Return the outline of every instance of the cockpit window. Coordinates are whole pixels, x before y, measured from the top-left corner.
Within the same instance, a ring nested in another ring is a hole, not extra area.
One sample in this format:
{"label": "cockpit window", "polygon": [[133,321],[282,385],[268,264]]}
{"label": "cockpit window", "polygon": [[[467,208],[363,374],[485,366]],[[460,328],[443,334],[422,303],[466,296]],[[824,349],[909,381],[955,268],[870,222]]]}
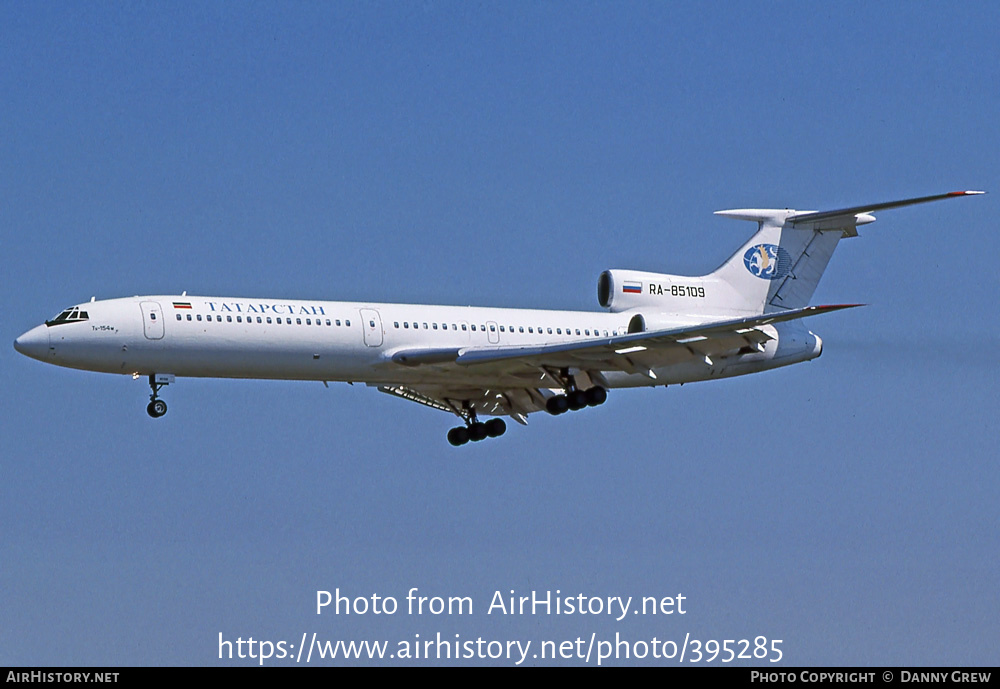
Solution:
{"label": "cockpit window", "polygon": [[88,320],[88,313],[77,308],[71,308],[63,311],[53,319],[45,322],[46,326],[51,326],[74,322],[79,322]]}

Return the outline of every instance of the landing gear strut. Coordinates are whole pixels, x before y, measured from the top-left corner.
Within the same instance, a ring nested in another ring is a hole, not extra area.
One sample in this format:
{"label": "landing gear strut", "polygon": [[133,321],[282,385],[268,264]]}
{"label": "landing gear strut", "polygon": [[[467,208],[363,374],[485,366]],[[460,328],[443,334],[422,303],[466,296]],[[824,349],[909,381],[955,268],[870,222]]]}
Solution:
{"label": "landing gear strut", "polygon": [[167,403],[159,398],[158,393],[161,388],[173,381],[174,376],[167,374],[149,374],[149,384],[152,391],[146,410],[149,416],[153,418],[158,418],[163,416],[167,411]]}
{"label": "landing gear strut", "polygon": [[447,435],[449,443],[454,446],[462,446],[470,441],[477,442],[483,440],[488,437],[493,438],[503,435],[506,430],[506,424],[501,418],[495,418],[485,422],[479,422],[474,409],[466,403],[463,407],[463,417],[466,421],[467,426],[460,426],[450,429]]}

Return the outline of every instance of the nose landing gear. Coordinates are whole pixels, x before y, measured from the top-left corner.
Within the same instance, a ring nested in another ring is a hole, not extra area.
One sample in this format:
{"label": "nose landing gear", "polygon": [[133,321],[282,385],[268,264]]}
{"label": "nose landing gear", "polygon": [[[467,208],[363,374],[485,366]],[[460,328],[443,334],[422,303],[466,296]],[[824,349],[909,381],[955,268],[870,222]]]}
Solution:
{"label": "nose landing gear", "polygon": [[167,405],[165,401],[159,399],[158,394],[159,390],[163,387],[174,381],[174,376],[170,374],[149,374],[149,384],[152,391],[146,410],[149,416],[153,418],[158,418],[163,416],[167,411]]}
{"label": "nose landing gear", "polygon": [[162,400],[158,399],[150,402],[147,406],[147,413],[153,418],[158,418],[164,415],[167,410],[167,404]]}

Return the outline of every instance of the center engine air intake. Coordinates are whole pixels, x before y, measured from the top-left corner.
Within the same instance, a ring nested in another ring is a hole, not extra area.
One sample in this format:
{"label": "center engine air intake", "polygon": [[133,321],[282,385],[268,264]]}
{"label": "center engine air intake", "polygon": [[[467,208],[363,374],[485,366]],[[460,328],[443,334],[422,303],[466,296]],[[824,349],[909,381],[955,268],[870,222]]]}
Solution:
{"label": "center engine air intake", "polygon": [[620,312],[639,307],[650,306],[662,310],[666,303],[656,297],[657,290],[662,293],[663,285],[669,286],[679,276],[626,270],[606,270],[599,275],[597,295],[599,304],[613,312]]}

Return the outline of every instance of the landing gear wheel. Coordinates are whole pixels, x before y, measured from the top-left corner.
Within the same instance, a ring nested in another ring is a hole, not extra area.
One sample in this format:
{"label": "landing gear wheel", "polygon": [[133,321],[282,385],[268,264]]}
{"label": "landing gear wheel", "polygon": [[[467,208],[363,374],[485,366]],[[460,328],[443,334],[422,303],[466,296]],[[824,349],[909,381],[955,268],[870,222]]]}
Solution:
{"label": "landing gear wheel", "polygon": [[546,410],[553,415],[558,415],[565,412],[569,409],[567,397],[563,395],[557,395],[549,398],[546,402]]}
{"label": "landing gear wheel", "polygon": [[470,440],[477,442],[485,439],[488,435],[486,424],[479,422],[477,422],[470,425],[468,431]]}
{"label": "landing gear wheel", "polygon": [[454,446],[460,446],[466,444],[470,439],[470,435],[468,429],[462,425],[451,429],[448,433],[447,436],[449,443]]}
{"label": "landing gear wheel", "polygon": [[158,400],[151,401],[147,406],[147,412],[151,418],[158,418],[163,416],[167,411],[167,404],[162,400],[156,399]]}
{"label": "landing gear wheel", "polygon": [[567,395],[568,405],[569,409],[576,411],[582,409],[587,406],[587,396],[585,392],[581,390],[574,390]]}
{"label": "landing gear wheel", "polygon": [[496,418],[485,423],[487,435],[492,438],[498,437],[504,434],[506,430],[506,424],[502,419]]}
{"label": "landing gear wheel", "polygon": [[607,391],[604,387],[596,386],[586,390],[586,398],[588,406],[598,406],[604,403],[607,399]]}

